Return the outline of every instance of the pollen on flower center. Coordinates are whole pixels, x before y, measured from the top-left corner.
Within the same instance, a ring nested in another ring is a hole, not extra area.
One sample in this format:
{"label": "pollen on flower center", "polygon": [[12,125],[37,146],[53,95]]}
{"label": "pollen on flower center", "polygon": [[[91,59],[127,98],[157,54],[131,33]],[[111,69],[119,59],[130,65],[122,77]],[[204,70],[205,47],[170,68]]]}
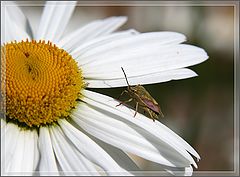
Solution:
{"label": "pollen on flower center", "polygon": [[46,43],[43,40],[38,42],[33,40],[33,41],[14,42],[2,46],[2,53],[1,58],[2,62],[1,67],[1,88],[6,90],[6,114],[8,119],[16,120],[20,123],[25,123],[28,127],[50,124],[61,118],[67,117],[76,104],[80,94],[81,88],[84,87],[81,71],[78,67],[74,59],[65,51],[57,47],[50,42]]}

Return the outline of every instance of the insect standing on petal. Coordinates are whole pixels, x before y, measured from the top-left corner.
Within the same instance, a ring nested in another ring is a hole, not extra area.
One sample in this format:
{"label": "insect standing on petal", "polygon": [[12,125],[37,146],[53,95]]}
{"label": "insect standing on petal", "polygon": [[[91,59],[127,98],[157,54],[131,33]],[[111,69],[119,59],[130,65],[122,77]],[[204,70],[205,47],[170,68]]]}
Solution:
{"label": "insect standing on petal", "polygon": [[132,101],[135,101],[136,105],[135,108],[135,112],[134,117],[136,116],[139,107],[143,109],[145,114],[146,111],[150,116],[153,121],[155,121],[155,119],[158,119],[158,115],[161,115],[159,116],[164,117],[163,113],[162,113],[159,105],[156,101],[148,92],[144,87],[138,84],[139,85],[134,86],[130,86],[129,82],[128,82],[126,74],[123,68],[121,66],[121,68],[123,72],[128,86],[126,90],[123,91],[120,95],[118,99],[125,93],[129,95],[130,99],[126,101],[121,102],[117,105],[115,106],[119,106],[122,104],[128,103]]}

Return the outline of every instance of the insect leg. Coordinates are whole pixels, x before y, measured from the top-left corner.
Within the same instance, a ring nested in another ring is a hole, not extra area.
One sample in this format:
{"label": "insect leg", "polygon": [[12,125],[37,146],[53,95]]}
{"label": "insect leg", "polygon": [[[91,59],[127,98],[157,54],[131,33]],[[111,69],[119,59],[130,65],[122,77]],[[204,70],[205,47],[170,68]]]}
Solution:
{"label": "insect leg", "polygon": [[155,120],[150,109],[146,109],[148,113],[152,119],[154,122]]}
{"label": "insect leg", "polygon": [[130,98],[129,100],[121,102],[117,105],[116,106],[116,107],[122,105],[120,104],[124,104],[132,101],[134,99]]}
{"label": "insect leg", "polygon": [[119,100],[121,96],[125,93],[129,93],[127,92],[129,91],[125,90],[119,95],[118,100]]}
{"label": "insect leg", "polygon": [[134,117],[136,116],[138,109],[138,105],[139,103],[137,101],[136,106]]}

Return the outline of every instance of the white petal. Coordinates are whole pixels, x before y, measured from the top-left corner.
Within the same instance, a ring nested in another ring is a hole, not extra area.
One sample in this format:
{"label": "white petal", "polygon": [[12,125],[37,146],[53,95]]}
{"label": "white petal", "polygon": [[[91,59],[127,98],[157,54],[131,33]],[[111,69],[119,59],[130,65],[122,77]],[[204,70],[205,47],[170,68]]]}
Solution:
{"label": "white petal", "polygon": [[193,46],[184,44],[176,45],[154,45],[154,43],[149,43],[144,47],[143,47],[146,43],[140,44],[132,48],[126,48],[123,50],[117,48],[97,55],[89,56],[89,60],[91,60],[91,62],[85,65],[82,65],[83,72],[85,78],[104,79],[109,79],[124,78],[123,71],[122,73],[121,67],[123,67],[128,77],[139,76],[164,71],[172,70],[181,68],[186,67],[200,63],[206,60],[208,57],[206,53],[203,49]]}
{"label": "white petal", "polygon": [[189,161],[185,159],[173,149],[164,143],[166,142],[161,142],[157,139],[151,136],[147,136],[147,132],[145,132],[138,130],[134,127],[130,126],[124,122],[116,120],[115,116],[108,113],[104,114],[95,110],[84,104],[82,104],[80,108],[77,112],[73,113],[74,120],[87,132],[103,141],[119,148],[123,150],[137,155],[152,161],[169,166],[189,166]]}
{"label": "white petal", "polygon": [[[175,80],[184,79],[197,76],[197,74],[193,71],[189,69],[183,68],[181,69],[171,70],[148,74],[149,75],[142,75],[138,76],[130,77],[127,78],[130,83],[130,85],[144,84],[148,84],[166,82],[171,80]],[[96,79],[92,78],[94,79],[85,79],[85,82],[88,83],[87,87],[90,88],[100,88],[117,87],[126,86],[126,82],[125,78],[117,79]]]}
{"label": "white petal", "polygon": [[90,23],[75,31],[63,38],[58,44],[60,46],[65,49],[65,50],[70,51],[75,48],[79,46],[88,41],[98,37],[106,35],[111,33],[117,29],[125,23],[127,19],[127,17],[112,17],[101,20],[98,20]]}
{"label": "white petal", "polygon": [[121,174],[130,175],[127,171],[123,170],[106,152],[93,141],[88,137],[84,134],[71,125],[71,124],[64,120],[59,120],[59,123],[66,136],[67,136],[79,151],[85,155],[88,159],[94,163],[95,163],[105,170],[107,174],[112,175]]}
{"label": "white petal", "polygon": [[[103,141],[119,148],[123,150],[137,155],[149,160],[169,166],[185,166],[189,165],[189,162],[178,154],[172,149],[163,142],[156,142],[156,139],[149,137],[143,137],[147,134],[142,132],[139,133],[131,127],[120,121],[116,121],[114,116],[111,118],[109,118],[109,115],[100,114],[99,112],[93,112],[95,111],[87,106],[81,105],[81,109],[78,113],[74,113],[74,119],[84,130]],[[88,112],[92,112],[92,114]]]}
{"label": "white petal", "polygon": [[62,35],[73,12],[76,2],[77,1],[48,1],[45,6],[40,22],[38,30],[36,34],[35,39],[40,40],[40,39],[49,40],[55,43],[57,43]]}
{"label": "white petal", "polygon": [[13,138],[16,142],[15,149],[14,147],[14,152],[10,152],[11,156],[7,169],[8,172],[15,175],[31,175],[35,172],[34,171],[36,168],[39,156],[39,152],[37,146],[37,142],[38,136],[36,131],[24,130],[22,130],[18,129],[19,133],[19,135],[18,136]]}
{"label": "white petal", "polygon": [[[76,60],[80,62],[80,64],[83,64],[87,62],[89,60],[84,61],[83,58],[79,57],[80,56],[96,47],[104,45],[112,41],[117,40],[123,39],[127,39],[132,36],[135,35],[139,34],[139,32],[133,29],[129,29],[129,30],[122,31],[113,33],[108,35],[96,38],[84,43],[78,47],[76,48],[71,52],[70,53]],[[79,60],[76,59],[81,59]]]}
{"label": "white petal", "polygon": [[177,176],[192,176],[193,170],[192,166],[190,165],[189,167],[181,168],[175,168],[164,166],[162,166],[162,168],[171,174]]}
{"label": "white petal", "polygon": [[[185,149],[185,145],[181,141],[177,136],[173,136],[173,132],[167,131],[168,127],[162,128],[156,125],[156,123],[147,118],[141,114],[137,114],[136,118],[133,118],[134,111],[124,106],[115,107],[118,103],[118,102],[109,97],[99,94],[85,90],[83,94],[86,96],[82,99],[92,106],[96,107],[100,110],[105,110],[106,113],[112,112],[112,117],[129,125],[133,128],[138,132],[145,136],[149,136],[155,141],[150,143],[156,143],[157,147],[159,142],[161,146],[166,142],[165,147],[169,146],[168,149],[160,149],[164,147],[158,147],[160,151],[163,151],[163,154],[166,155],[167,159],[170,160],[174,158],[185,161],[186,159],[189,163],[188,167],[191,163],[197,167],[195,162]],[[172,157],[170,157],[168,153],[172,153]],[[182,157],[178,157],[179,154]],[[92,119],[87,120],[88,122]],[[93,119],[98,119],[93,117]],[[113,120],[108,120],[111,121]]]}
{"label": "white petal", "polygon": [[3,127],[1,127],[1,174],[6,175],[7,172],[9,172],[8,169],[9,168],[12,157],[13,154],[16,146],[16,140],[13,138],[17,138],[19,133],[18,127],[13,124],[10,123],[8,124],[7,125],[5,121],[1,119],[1,123],[5,122],[5,126]]}
{"label": "white petal", "polygon": [[193,170],[192,166],[187,167],[185,168],[185,172],[184,176],[192,176]]}
{"label": "white petal", "polygon": [[33,141],[34,145],[34,149],[33,151],[34,155],[33,164],[33,169],[36,170],[38,166],[40,160],[40,156],[39,145],[38,147],[39,143],[39,139],[38,134],[36,131],[33,131],[34,136],[33,140],[34,138],[34,143]]}
{"label": "white petal", "polygon": [[156,124],[156,130],[160,130],[159,131],[163,129],[164,130],[167,132],[168,132],[170,138],[171,137],[173,140],[174,138],[177,143],[178,141],[178,145],[183,148],[187,150],[189,152],[194,156],[196,157],[199,162],[200,158],[200,157],[198,153],[184,140],[170,129],[163,124],[157,121]]}
{"label": "white petal", "polygon": [[16,139],[18,139],[19,132],[20,132],[17,126],[11,123],[7,123],[5,127],[1,129],[1,135],[2,159],[2,167],[6,173],[7,171],[9,172],[8,170],[12,160],[12,158],[14,154],[17,142]]}
{"label": "white petal", "polygon": [[1,37],[2,37],[1,41],[1,45],[3,45],[5,43],[16,40],[17,41],[28,39],[26,38],[31,39],[29,35],[28,35],[26,31],[27,29],[22,27],[18,22],[15,21],[18,19],[14,19],[14,18],[13,14],[10,14],[12,11],[13,13],[12,8],[17,8],[13,6],[8,7],[8,5],[5,5],[5,2],[2,6],[1,4]]}
{"label": "white petal", "polygon": [[59,175],[58,170],[54,153],[50,136],[48,128],[44,127],[41,127],[39,133],[39,146],[41,154],[41,158],[39,166],[39,170],[41,175]]}
{"label": "white petal", "polygon": [[122,168],[128,171],[132,171],[130,172],[136,171],[140,171],[140,169],[137,165],[129,156],[129,155],[120,149],[115,147],[100,140],[90,135],[87,136],[91,136],[91,140],[92,139],[112,157]]}
{"label": "white petal", "polygon": [[18,5],[11,1],[9,1],[5,2],[7,1],[1,3],[5,6],[6,6],[7,11],[9,16],[12,21],[12,22],[16,23],[17,26],[24,31],[26,31],[31,38],[33,37],[32,35],[32,31],[29,21],[26,17],[22,11],[18,6]]}
{"label": "white petal", "polygon": [[[153,122],[154,123],[148,121],[148,119],[144,119],[146,118],[140,114],[136,114],[138,115],[135,117],[139,117],[139,119],[137,119],[145,124],[150,123],[150,126],[154,126],[153,127],[154,132],[150,131],[154,134],[157,135],[166,132],[166,137],[168,137],[172,139],[176,143],[178,143],[178,146],[184,148],[199,160],[200,160],[200,156],[199,155],[184,139],[179,136],[166,126],[160,122],[159,121]],[[106,101],[103,102],[108,106],[116,108],[115,106],[112,106],[119,103],[117,102],[113,99],[104,95],[93,92],[86,90],[85,89],[85,93],[91,98],[98,98]],[[123,106],[124,107],[117,107],[118,110],[122,112],[128,113],[128,114],[132,115],[133,111],[128,108]]]}
{"label": "white petal", "polygon": [[73,145],[69,143],[58,125],[50,128],[50,133],[53,144],[54,151],[60,165],[63,170],[63,173],[66,175],[74,174],[75,175],[92,175],[96,174],[96,170],[93,171],[94,167],[89,164],[91,164],[83,155],[79,153]]}
{"label": "white petal", "polygon": [[94,46],[89,51],[85,52],[80,56],[79,60],[83,60],[82,59],[86,60],[89,59],[87,63],[92,62],[96,62],[93,60],[96,56],[100,55],[100,56],[108,53],[108,52],[117,54],[118,55],[126,51],[133,51],[140,47],[145,48],[149,46],[150,45],[155,45],[159,46],[164,45],[168,45],[172,44],[172,45],[181,43],[182,42],[186,40],[185,36],[179,33],[171,32],[150,32],[148,33],[142,33],[138,35],[129,36],[127,39],[121,39],[121,38],[113,40],[103,44]]}

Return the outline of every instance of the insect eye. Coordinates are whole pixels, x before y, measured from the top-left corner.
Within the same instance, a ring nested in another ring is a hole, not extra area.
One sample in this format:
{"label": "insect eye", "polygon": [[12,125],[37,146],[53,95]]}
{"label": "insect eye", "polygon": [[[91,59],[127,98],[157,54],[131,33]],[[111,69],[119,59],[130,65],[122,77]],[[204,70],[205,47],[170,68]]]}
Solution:
{"label": "insect eye", "polygon": [[131,92],[135,92],[135,89],[134,89],[130,87]]}

